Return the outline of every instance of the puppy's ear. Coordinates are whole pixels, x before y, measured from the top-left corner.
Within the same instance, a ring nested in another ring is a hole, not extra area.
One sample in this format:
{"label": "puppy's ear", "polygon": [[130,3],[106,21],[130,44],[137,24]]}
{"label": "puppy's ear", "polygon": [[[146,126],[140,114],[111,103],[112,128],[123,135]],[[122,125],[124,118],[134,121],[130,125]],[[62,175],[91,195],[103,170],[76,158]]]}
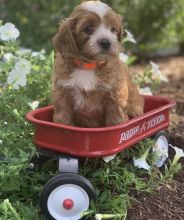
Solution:
{"label": "puppy's ear", "polygon": [[124,20],[122,16],[118,14],[119,26],[120,28],[119,29],[118,36],[118,40],[121,42],[123,34],[123,20]]}
{"label": "puppy's ear", "polygon": [[60,25],[59,29],[57,33],[53,39],[53,43],[56,50],[60,52],[61,56],[64,56],[68,58],[71,57],[75,57],[76,54],[78,54],[78,48],[75,41],[72,31],[73,27],[73,20],[69,18],[60,24]]}

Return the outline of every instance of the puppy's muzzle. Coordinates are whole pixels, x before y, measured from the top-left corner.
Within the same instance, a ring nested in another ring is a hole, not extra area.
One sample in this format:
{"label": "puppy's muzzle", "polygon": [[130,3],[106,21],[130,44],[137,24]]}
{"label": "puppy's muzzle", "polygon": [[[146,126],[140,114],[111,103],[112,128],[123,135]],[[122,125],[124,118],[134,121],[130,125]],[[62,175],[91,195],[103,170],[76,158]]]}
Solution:
{"label": "puppy's muzzle", "polygon": [[101,48],[102,49],[106,51],[110,49],[111,45],[110,39],[109,41],[107,38],[103,38],[99,40],[98,39],[98,44]]}

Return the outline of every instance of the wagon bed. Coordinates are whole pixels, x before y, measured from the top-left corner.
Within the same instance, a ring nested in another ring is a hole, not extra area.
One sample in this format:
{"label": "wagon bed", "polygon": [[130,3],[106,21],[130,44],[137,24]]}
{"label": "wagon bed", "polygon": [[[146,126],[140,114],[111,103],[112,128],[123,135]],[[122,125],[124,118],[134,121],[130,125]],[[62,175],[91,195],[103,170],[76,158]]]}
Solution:
{"label": "wagon bed", "polygon": [[129,147],[148,137],[153,135],[158,132],[167,128],[169,124],[169,111],[171,107],[175,105],[175,101],[167,98],[155,96],[144,96],[145,101],[144,112],[143,116],[136,117],[130,120],[115,126],[99,128],[85,128],[75,127],[59,124],[53,122],[53,107],[51,106],[40,108],[35,110],[28,113],[26,117],[30,121],[35,125],[34,142],[38,147],[54,151],[58,153],[62,153],[72,155],[76,157],[102,157],[114,154],[120,152]]}

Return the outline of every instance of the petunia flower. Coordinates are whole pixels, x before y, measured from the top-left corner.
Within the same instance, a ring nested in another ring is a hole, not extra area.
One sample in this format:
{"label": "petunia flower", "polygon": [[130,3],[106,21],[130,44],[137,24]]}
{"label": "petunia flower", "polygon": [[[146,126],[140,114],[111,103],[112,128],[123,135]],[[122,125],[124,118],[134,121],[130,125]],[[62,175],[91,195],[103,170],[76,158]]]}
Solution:
{"label": "petunia flower", "polygon": [[3,60],[4,62],[8,62],[13,58],[13,54],[11,53],[5,53],[3,56]]}
{"label": "petunia flower", "polygon": [[41,59],[45,59],[45,56],[43,54],[46,52],[44,50],[40,51],[39,52],[37,51],[32,51],[31,56],[34,57],[39,57]]}
{"label": "petunia flower", "polygon": [[151,65],[151,69],[152,67],[151,71],[153,74],[152,79],[158,80],[161,81],[159,80],[166,82],[168,82],[167,76],[166,78],[161,72],[159,66],[155,63],[151,61],[150,63]]}
{"label": "petunia flower", "polygon": [[161,72],[158,65],[155,63],[151,61],[150,63],[152,68],[152,72],[156,74],[161,74]]}
{"label": "petunia flower", "polygon": [[7,41],[14,40],[19,37],[20,33],[18,29],[16,28],[14,24],[10,23],[6,23],[6,24],[0,27],[0,39],[4,41]]}
{"label": "petunia flower", "polygon": [[38,108],[39,104],[39,101],[34,101],[27,104],[31,107],[32,110],[36,110],[34,109]]}
{"label": "petunia flower", "polygon": [[9,74],[8,78],[7,79],[8,84],[10,85],[15,89],[19,89],[20,86],[24,87],[25,86],[27,81],[26,76],[25,74],[20,72],[16,69],[13,69]]}
{"label": "petunia flower", "polygon": [[15,52],[17,55],[22,56],[24,55],[31,54],[31,49],[23,48],[21,48]]}
{"label": "petunia flower", "polygon": [[31,70],[31,62],[27,60],[22,58],[23,59],[21,59],[15,64],[15,68],[17,71],[22,73],[23,74],[29,74]]}
{"label": "petunia flower", "polygon": [[172,165],[174,165],[178,162],[181,157],[184,157],[184,151],[181,149],[177,147],[175,147],[170,144],[168,145],[171,146],[175,151],[175,155],[172,162]]}
{"label": "petunia flower", "polygon": [[37,52],[38,51],[33,51],[30,49],[24,48],[20,48],[20,49],[16,51],[16,54],[20,56],[27,55],[31,55],[33,57],[40,57],[38,58],[42,60],[46,59],[45,55],[43,54],[45,54],[45,50],[43,48],[41,51]]}
{"label": "petunia flower", "polygon": [[140,94],[145,95],[153,95],[151,89],[148,87],[143,87],[145,88],[140,88],[139,90]]}
{"label": "petunia flower", "polygon": [[128,55],[127,55],[122,52],[120,53],[119,54],[119,59],[124,62],[127,62],[128,58],[129,58]]}
{"label": "petunia flower", "polygon": [[168,82],[169,81],[167,77],[161,74],[160,76],[160,80],[164,82]]}
{"label": "petunia flower", "polygon": [[96,214],[95,217],[96,220],[110,219],[114,219],[121,218],[125,215],[121,214]]}
{"label": "petunia flower", "polygon": [[140,158],[135,159],[134,157],[133,159],[134,163],[134,167],[135,166],[139,168],[142,168],[146,170],[150,170],[150,167],[146,161],[147,156],[151,147],[149,147]]}
{"label": "petunia flower", "polygon": [[32,51],[31,55],[33,56],[31,57],[36,57],[40,55],[40,53],[36,51]]}
{"label": "petunia flower", "polygon": [[89,211],[84,211],[80,212],[80,217],[85,217],[89,215],[94,213],[94,210],[87,210]]}
{"label": "petunia flower", "polygon": [[116,156],[116,154],[114,154],[109,156],[103,157],[103,160],[107,163],[114,159]]}
{"label": "petunia flower", "polygon": [[124,38],[124,42],[130,41],[128,42],[136,43],[136,39],[135,41],[133,34],[131,33],[127,30],[125,30],[125,31],[127,35],[125,39]]}

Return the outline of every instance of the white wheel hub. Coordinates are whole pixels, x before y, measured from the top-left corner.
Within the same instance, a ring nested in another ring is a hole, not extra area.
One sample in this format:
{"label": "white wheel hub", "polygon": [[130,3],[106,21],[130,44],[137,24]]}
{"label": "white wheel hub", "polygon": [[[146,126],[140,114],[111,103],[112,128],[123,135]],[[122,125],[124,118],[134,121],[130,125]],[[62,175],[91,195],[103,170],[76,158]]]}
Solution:
{"label": "white wheel hub", "polygon": [[84,189],[77,185],[71,184],[65,184],[58,187],[51,192],[48,198],[47,204],[49,212],[55,219],[60,220],[78,220],[81,218],[80,213],[83,211],[87,211],[89,207],[89,198],[87,193]]}
{"label": "white wheel hub", "polygon": [[155,152],[157,156],[158,159],[157,160],[155,164],[158,167],[162,167],[164,163],[168,157],[168,142],[167,138],[163,135],[159,136],[156,142],[154,147],[153,148],[153,152]]}

